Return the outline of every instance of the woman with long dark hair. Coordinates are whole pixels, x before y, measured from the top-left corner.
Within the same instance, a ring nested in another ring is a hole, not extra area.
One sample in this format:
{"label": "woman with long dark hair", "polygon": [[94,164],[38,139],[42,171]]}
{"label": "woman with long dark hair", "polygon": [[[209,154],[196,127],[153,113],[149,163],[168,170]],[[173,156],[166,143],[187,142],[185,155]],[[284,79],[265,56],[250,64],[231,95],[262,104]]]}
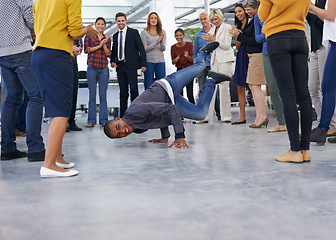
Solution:
{"label": "woman with long dark hair", "polygon": [[[245,42],[239,42],[236,37],[236,48],[238,51],[236,55],[236,59],[234,76],[233,80],[237,85],[238,97],[240,112],[240,118],[236,121],[231,124],[233,125],[242,124],[246,123],[245,111],[246,101],[246,97],[245,90],[247,85],[246,81],[248,68],[249,60],[248,56],[245,50]],[[235,7],[235,24],[238,30],[243,32],[245,27],[248,20],[248,17],[242,4],[237,4]]]}
{"label": "woman with long dark hair", "polygon": [[166,32],[162,28],[162,24],[160,18],[156,12],[152,12],[148,15],[147,22],[147,27],[141,33],[141,39],[143,43],[146,53],[147,67],[147,71],[144,72],[144,81],[145,89],[151,86],[154,80],[164,78],[166,74],[165,64],[163,52],[166,50]]}
{"label": "woman with long dark hair", "polygon": [[237,40],[245,44],[245,49],[248,54],[249,58],[249,63],[246,82],[248,83],[251,90],[255,105],[256,113],[256,117],[253,124],[248,127],[253,128],[260,128],[264,126],[267,127],[269,120],[266,115],[265,108],[265,98],[263,93],[261,89],[261,85],[265,85],[266,81],[264,71],[262,57],[262,44],[256,42],[255,38],[254,17],[258,11],[259,4],[259,0],[247,0],[244,4],[244,8],[246,12],[249,16],[249,18],[243,32],[236,28],[232,28],[230,32],[232,36],[237,38]]}

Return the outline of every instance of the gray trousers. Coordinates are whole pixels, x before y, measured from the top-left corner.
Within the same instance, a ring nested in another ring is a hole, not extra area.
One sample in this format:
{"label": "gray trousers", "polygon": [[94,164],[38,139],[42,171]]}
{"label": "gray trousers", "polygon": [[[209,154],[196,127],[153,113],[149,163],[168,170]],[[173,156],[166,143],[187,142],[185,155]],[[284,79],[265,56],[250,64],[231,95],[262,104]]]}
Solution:
{"label": "gray trousers", "polygon": [[275,77],[273,73],[270,61],[267,55],[263,54],[263,63],[266,80],[268,87],[271,99],[274,109],[276,113],[277,119],[279,125],[284,125],[286,124],[283,111],[283,106],[282,101],[279,94],[279,91]]}

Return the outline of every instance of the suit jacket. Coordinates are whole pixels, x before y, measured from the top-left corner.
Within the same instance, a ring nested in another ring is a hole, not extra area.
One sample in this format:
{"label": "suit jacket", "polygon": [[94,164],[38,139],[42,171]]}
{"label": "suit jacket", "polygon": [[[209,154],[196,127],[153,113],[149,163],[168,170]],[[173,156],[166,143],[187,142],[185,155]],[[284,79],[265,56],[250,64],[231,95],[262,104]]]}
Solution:
{"label": "suit jacket", "polygon": [[[219,43],[219,47],[212,52],[211,59],[211,65],[215,64],[214,63],[214,62],[221,63],[232,62],[235,60],[233,50],[231,46],[232,37],[230,36],[228,31],[231,29],[231,26],[227,24],[223,23],[222,23],[217,32],[215,38],[216,36],[216,41],[220,42]],[[209,33],[211,34],[215,34],[215,31],[216,27],[214,26],[210,29]]]}
{"label": "suit jacket", "polygon": [[[127,27],[127,28],[124,51],[126,67],[130,69],[139,69],[142,67],[146,67],[146,53],[138,31],[129,27]],[[111,62],[117,63],[118,59],[118,43],[119,29],[113,36],[113,45],[111,55]]]}

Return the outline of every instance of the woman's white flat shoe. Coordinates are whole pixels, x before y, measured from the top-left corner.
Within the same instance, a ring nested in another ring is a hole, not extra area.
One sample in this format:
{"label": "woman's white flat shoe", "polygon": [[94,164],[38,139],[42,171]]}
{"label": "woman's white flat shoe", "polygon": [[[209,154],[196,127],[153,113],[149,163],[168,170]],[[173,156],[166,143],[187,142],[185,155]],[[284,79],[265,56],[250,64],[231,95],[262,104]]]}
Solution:
{"label": "woman's white flat shoe", "polygon": [[65,169],[69,169],[74,167],[76,165],[74,163],[64,164],[56,162],[56,164],[57,166]]}
{"label": "woman's white flat shoe", "polygon": [[65,172],[61,172],[53,170],[43,167],[41,167],[40,172],[40,176],[43,178],[48,178],[65,177],[69,177],[77,175],[79,172],[76,170],[69,170]]}

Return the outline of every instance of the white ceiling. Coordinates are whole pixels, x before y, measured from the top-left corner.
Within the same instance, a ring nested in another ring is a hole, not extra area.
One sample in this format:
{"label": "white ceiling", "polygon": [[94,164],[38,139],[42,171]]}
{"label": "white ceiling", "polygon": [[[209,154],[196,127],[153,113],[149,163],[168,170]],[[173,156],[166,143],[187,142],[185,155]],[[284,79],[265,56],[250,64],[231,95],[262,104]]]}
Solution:
{"label": "white ceiling", "polygon": [[[84,25],[94,22],[97,17],[104,17],[107,22],[106,33],[110,35],[109,33],[113,33],[116,29],[114,17],[117,12],[124,12],[128,18],[128,25],[139,30],[145,28],[147,16],[150,11],[151,0],[122,0],[118,1],[112,0],[82,0],[82,16]],[[199,12],[203,11],[204,9],[205,0],[167,0],[170,4],[174,4],[175,16],[175,23],[177,27],[188,28],[194,28],[199,27],[199,23],[198,18]],[[217,8],[222,9],[223,13],[232,12],[233,6],[239,2],[243,2],[238,0],[209,0],[210,8]],[[226,19],[232,21],[232,14],[225,14]]]}

